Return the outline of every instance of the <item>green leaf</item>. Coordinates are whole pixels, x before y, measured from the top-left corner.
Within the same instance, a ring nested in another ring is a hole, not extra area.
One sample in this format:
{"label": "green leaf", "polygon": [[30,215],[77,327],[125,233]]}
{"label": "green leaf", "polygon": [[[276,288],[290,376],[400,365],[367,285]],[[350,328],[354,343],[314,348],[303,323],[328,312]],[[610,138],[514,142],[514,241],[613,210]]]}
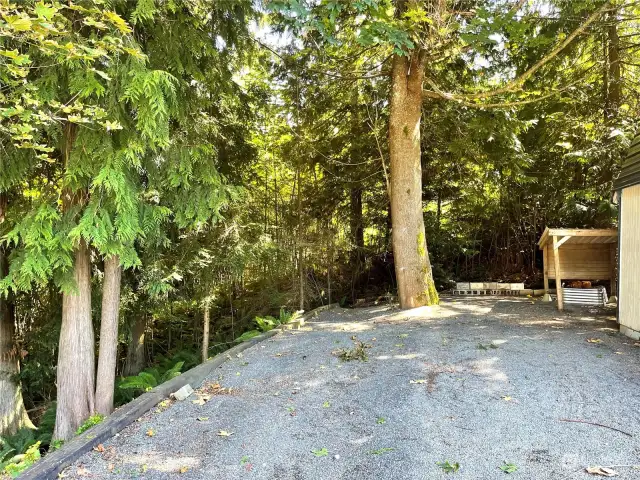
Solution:
{"label": "green leaf", "polygon": [[42,2],[38,2],[34,8],[35,12],[38,16],[43,18],[47,20],[51,20],[58,11],[57,8],[50,4],[45,4]]}
{"label": "green leaf", "polygon": [[328,455],[328,450],[324,447],[321,449],[312,450],[312,453],[317,457],[323,457]]}
{"label": "green leaf", "polygon": [[436,464],[446,473],[455,473],[459,470],[460,466],[458,462],[452,463],[449,462],[451,461],[446,460],[443,462],[437,462]]}
{"label": "green leaf", "polygon": [[515,473],[518,469],[517,465],[510,463],[505,460],[501,466],[499,468],[504,472],[508,474]]}

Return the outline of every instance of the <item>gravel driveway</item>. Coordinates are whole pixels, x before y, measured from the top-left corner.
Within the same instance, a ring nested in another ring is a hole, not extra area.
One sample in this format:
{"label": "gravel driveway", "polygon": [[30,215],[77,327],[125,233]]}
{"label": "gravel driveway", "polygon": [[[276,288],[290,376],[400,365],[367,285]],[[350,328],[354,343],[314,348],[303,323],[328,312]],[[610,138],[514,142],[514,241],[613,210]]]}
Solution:
{"label": "gravel driveway", "polygon": [[[614,466],[620,479],[640,479],[640,431],[640,349],[614,329],[616,323],[583,309],[560,315],[553,305],[527,299],[446,297],[440,306],[402,312],[389,306],[353,310],[337,309],[322,313],[302,330],[282,333],[225,362],[205,384],[209,396],[193,395],[184,401],[158,407],[65,471],[68,478],[229,479],[486,479],[509,478],[554,480],[596,478],[584,472],[587,466]],[[355,338],[369,344],[367,361],[340,361],[337,350],[353,348]],[[508,475],[499,468],[507,463],[518,469]],[[618,430],[564,419],[598,423]]]}

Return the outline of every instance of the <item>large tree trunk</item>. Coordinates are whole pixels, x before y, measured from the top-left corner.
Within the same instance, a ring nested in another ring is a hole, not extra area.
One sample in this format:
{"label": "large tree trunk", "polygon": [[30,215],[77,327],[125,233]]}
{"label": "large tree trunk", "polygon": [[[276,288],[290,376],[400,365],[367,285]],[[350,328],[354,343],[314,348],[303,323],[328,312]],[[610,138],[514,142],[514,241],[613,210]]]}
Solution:
{"label": "large tree trunk", "polygon": [[114,255],[104,260],[104,273],[99,351],[97,375],[96,398],[96,411],[101,414],[108,415],[112,413],[113,407],[118,341],[118,329],[122,271],[119,256]]}
{"label": "large tree trunk", "polygon": [[[95,400],[95,349],[91,310],[91,271],[89,247],[82,239],[75,249],[74,271],[75,291],[63,294],[62,321],[59,344],[57,372],[57,399],[56,422],[53,435],[53,439],[66,440],[71,438],[79,426],[94,412]],[[78,133],[78,125],[67,123],[64,127],[61,149],[65,169],[68,168],[72,150]],[[66,188],[62,195],[63,210],[67,211],[75,206],[85,204],[87,197],[87,191],[83,189],[73,190]]]}
{"label": "large tree trunk", "polygon": [[57,373],[57,400],[56,421],[53,439],[68,440],[73,436],[80,425],[94,412],[95,376],[95,358],[94,335],[91,314],[91,290],[90,253],[85,241],[81,240],[75,252],[74,275],[76,290],[72,293],[63,293],[62,322],[60,336]]}
{"label": "large tree trunk", "polygon": [[420,132],[422,101],[422,85],[424,73],[423,56],[418,52],[414,52],[411,58],[394,54],[392,69],[392,81],[390,106],[389,132],[391,188],[392,241],[399,300],[401,308],[411,308],[438,303],[438,295],[434,285],[431,267],[427,250],[422,203],[422,182]]}
{"label": "large tree trunk", "polygon": [[[34,428],[26,412],[23,401],[20,384],[14,381],[13,377],[19,373],[19,352],[14,340],[14,328],[15,310],[11,297],[6,298],[0,294],[0,436],[11,435],[21,428],[25,427]],[[7,253],[4,247],[0,245],[0,280],[8,274],[8,262]],[[7,203],[7,195],[0,192],[0,224],[3,224]]]}
{"label": "large tree trunk", "polygon": [[126,376],[136,375],[142,371],[145,366],[145,344],[146,316],[136,318],[131,334],[131,338],[127,353],[123,374]]}

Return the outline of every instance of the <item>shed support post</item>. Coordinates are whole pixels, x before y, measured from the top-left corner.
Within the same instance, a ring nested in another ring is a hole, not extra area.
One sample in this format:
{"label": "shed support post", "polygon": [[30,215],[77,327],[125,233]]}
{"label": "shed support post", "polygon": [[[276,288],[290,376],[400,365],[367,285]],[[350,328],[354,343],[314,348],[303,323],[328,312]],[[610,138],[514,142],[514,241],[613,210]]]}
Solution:
{"label": "shed support post", "polygon": [[562,280],[561,276],[559,251],[560,243],[557,236],[553,236],[553,248],[554,256],[555,276],[557,296],[557,301],[558,308],[561,312],[564,306],[563,305]]}
{"label": "shed support post", "polygon": [[617,303],[617,274],[618,274],[616,266],[617,266],[616,258],[617,256],[617,244],[613,243],[610,246],[610,256],[611,260],[610,275],[610,288],[611,290],[609,298],[609,302]]}
{"label": "shed support post", "polygon": [[545,245],[543,251],[543,264],[544,286],[544,295],[542,301],[546,302],[550,302],[552,301],[551,297],[549,293],[549,281],[548,272],[549,268],[548,264],[549,260],[548,258],[549,250],[548,245]]}

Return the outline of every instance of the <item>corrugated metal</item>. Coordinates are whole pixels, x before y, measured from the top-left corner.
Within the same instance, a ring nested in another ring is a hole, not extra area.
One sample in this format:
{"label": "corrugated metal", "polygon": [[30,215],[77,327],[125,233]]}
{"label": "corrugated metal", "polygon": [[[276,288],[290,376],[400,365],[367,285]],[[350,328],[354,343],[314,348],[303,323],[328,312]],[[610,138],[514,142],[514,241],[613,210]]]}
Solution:
{"label": "corrugated metal", "polygon": [[634,139],[625,159],[620,173],[613,186],[614,190],[619,190],[631,186],[640,184],[640,135]]}
{"label": "corrugated metal", "polygon": [[605,305],[608,300],[606,290],[604,287],[597,287],[595,288],[585,289],[567,288],[563,288],[563,300],[565,304],[588,305]]}
{"label": "corrugated metal", "polygon": [[619,295],[619,320],[620,324],[636,331],[640,331],[640,196],[640,185],[636,185],[623,190],[621,199],[620,222],[620,262],[618,291]]}

